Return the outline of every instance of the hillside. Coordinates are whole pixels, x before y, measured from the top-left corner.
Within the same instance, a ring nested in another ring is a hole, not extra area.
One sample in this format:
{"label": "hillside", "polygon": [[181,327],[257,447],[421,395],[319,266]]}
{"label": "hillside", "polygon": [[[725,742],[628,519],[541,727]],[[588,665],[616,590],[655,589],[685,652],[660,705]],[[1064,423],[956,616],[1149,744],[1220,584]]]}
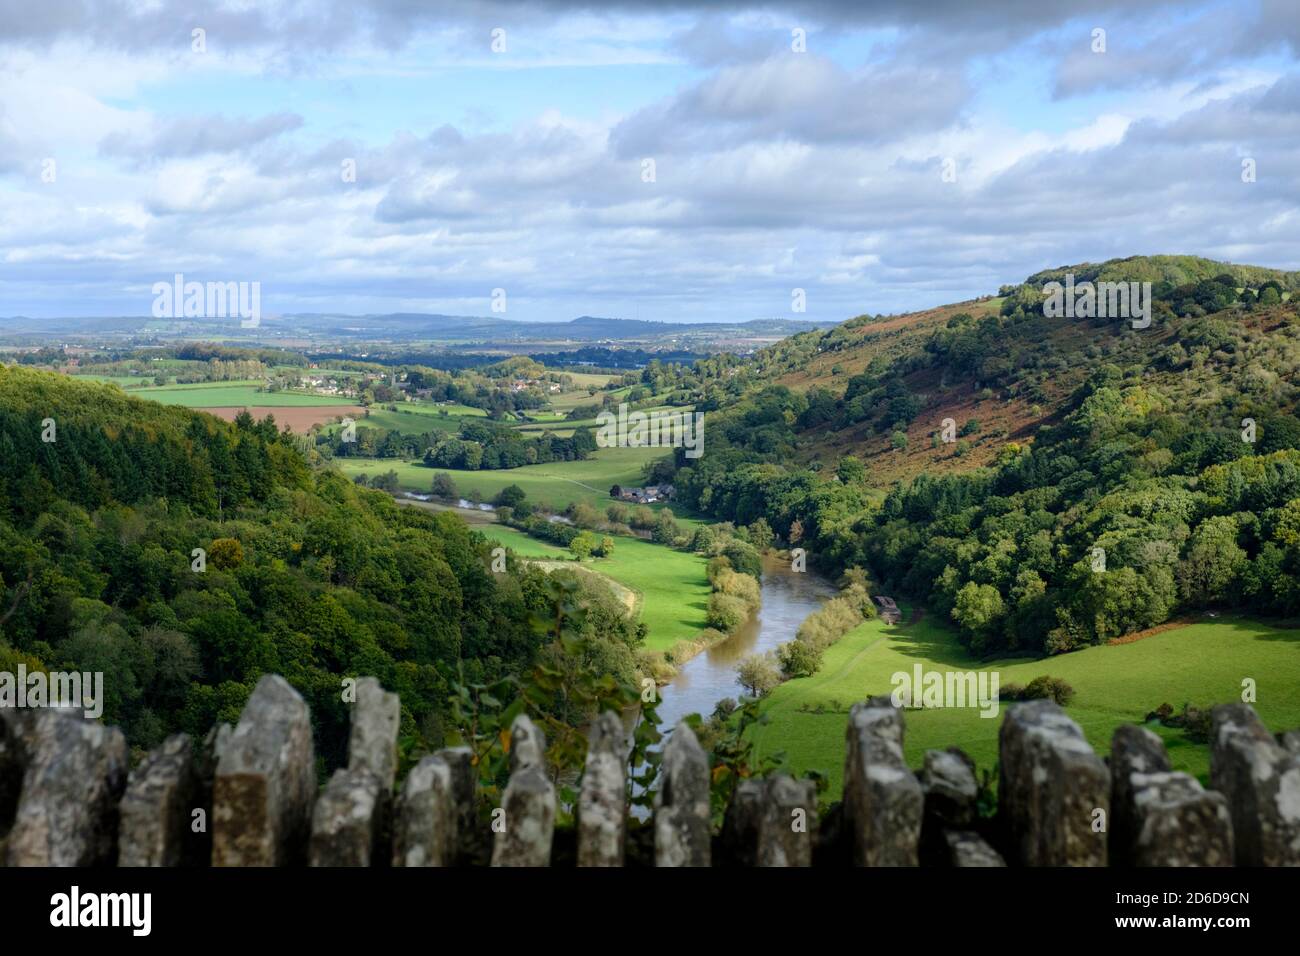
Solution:
{"label": "hillside", "polygon": [[[1031,443],[1039,426],[1055,422],[1072,392],[1103,364],[1142,368],[1144,380],[1176,400],[1203,404],[1218,381],[1245,372],[1257,383],[1253,393],[1268,410],[1294,407],[1295,395],[1284,383],[1296,380],[1294,356],[1290,354],[1296,316],[1291,292],[1300,288],[1300,274],[1184,256],[1154,256],[1085,263],[1042,271],[991,296],[899,316],[859,316],[832,329],[798,334],[753,356],[753,382],[776,382],[807,397],[814,410],[796,424],[795,459],[804,464],[833,466],[845,454],[861,457],[878,486],[923,473],[947,473],[990,464],[1006,442]],[[1078,281],[1152,281],[1155,315],[1152,327],[1138,332],[1123,320],[1048,318],[1040,307],[1044,283],[1063,280],[1068,272]],[[958,441],[934,447],[945,417],[965,431]],[[1267,283],[1277,283],[1277,295],[1258,296]],[[1228,276],[1235,286],[1213,281]]]}
{"label": "hillside", "polygon": [[[104,720],[122,725],[133,748],[152,748],[176,730],[202,735],[214,721],[233,721],[262,674],[280,672],[312,704],[318,751],[328,768],[341,763],[347,744],[343,679],[369,673],[402,694],[402,751],[409,757],[443,744],[456,729],[451,702],[462,683],[501,680],[531,666],[546,638],[535,622],[554,613],[555,599],[546,574],[516,565],[503,575],[490,572],[489,542],[454,515],[399,508],[390,496],[359,487],[334,469],[310,469],[297,438],[243,413],[233,423],[190,409],[137,399],[112,386],[15,366],[0,366],[0,670],[104,672]],[[598,655],[602,672],[631,684],[642,630],[601,588],[575,580],[571,586],[590,613],[578,625],[577,671]],[[542,696],[532,712],[547,713],[550,703]]]}
{"label": "hillside", "polygon": [[1300,361],[1295,275],[1179,258],[1159,258],[1077,267],[1086,275],[1214,275],[1178,285],[1166,278],[1154,283],[1151,327],[1134,330],[1127,318],[1051,318],[1044,314],[1042,288],[1033,282],[1003,289],[997,298],[891,320],[856,319],[827,333],[800,337],[765,351],[752,366],[697,363],[699,407],[709,410],[707,454],[693,461],[678,453],[674,483],[685,506],[802,548],[827,572],[860,566],[888,590],[915,598],[960,627],[962,642],[976,655],[1062,653],[1154,626],[1183,611],[1235,606],[1283,616],[1300,613],[1300,420],[1296,416]]}

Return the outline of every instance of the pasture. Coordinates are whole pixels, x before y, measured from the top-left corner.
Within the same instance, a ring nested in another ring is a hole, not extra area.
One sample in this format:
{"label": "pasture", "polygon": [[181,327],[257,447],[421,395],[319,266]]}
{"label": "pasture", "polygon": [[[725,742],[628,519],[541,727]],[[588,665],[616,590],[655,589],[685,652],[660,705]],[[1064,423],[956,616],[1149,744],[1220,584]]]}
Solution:
{"label": "pasture", "polygon": [[[1138,722],[1164,702],[1180,712],[1184,703],[1203,706],[1240,700],[1244,678],[1257,682],[1256,710],[1273,732],[1300,726],[1300,628],[1282,628],[1243,616],[1204,620],[1124,645],[1098,646],[1046,659],[972,660],[957,641],[954,631],[928,618],[892,627],[874,619],[859,626],[826,651],[821,670],[813,677],[787,681],[769,695],[762,708],[771,720],[752,734],[761,753],[785,752],[791,770],[824,769],[832,784],[827,799],[837,799],[842,783],[845,723],[850,704],[873,695],[891,693],[893,673],[910,672],[916,662],[928,671],[997,671],[1002,685],[1027,683],[1043,674],[1066,680],[1077,693],[1067,709],[1099,754],[1108,754],[1112,732],[1122,723]],[[975,708],[905,711],[905,756],[910,767],[920,767],[925,750],[960,746],[984,769],[994,769],[1000,718],[983,719]],[[1181,730],[1154,724],[1150,727],[1164,738],[1174,768],[1208,780],[1208,746],[1190,741]]]}

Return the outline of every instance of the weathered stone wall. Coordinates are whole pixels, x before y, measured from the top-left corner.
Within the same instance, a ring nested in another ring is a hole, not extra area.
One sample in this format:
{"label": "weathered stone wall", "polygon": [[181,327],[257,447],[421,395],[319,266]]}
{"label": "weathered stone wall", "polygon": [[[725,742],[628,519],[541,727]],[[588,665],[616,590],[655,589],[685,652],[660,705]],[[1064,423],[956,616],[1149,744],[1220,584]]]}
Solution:
{"label": "weathered stone wall", "polygon": [[122,733],[69,711],[0,711],[0,861],[11,866],[401,866],[676,866],[1141,866],[1300,865],[1300,730],[1272,736],[1246,704],[1215,709],[1210,788],[1171,768],[1160,737],[1138,726],[1120,727],[1106,761],[1094,754],[1076,723],[1049,700],[1008,707],[1001,725],[997,813],[983,812],[975,764],[958,749],[928,751],[916,773],[903,760],[904,713],[880,697],[853,706],[847,726],[843,800],[819,819],[814,784],[782,774],[739,782],[719,833],[713,833],[708,757],[687,724],[676,727],[665,744],[653,822],[641,827],[628,814],[627,740],[617,716],[605,713],[592,722],[586,768],[579,783],[574,826],[557,829],[557,786],[545,760],[545,736],[525,715],[512,725],[509,780],[489,819],[477,808],[475,768],[467,748],[448,748],[420,760],[397,787],[399,700],[370,677],[357,682],[347,765],[318,788],[308,707],[284,679],[270,674],[259,681],[236,726],[220,725],[202,741],[173,735],[129,772]]}

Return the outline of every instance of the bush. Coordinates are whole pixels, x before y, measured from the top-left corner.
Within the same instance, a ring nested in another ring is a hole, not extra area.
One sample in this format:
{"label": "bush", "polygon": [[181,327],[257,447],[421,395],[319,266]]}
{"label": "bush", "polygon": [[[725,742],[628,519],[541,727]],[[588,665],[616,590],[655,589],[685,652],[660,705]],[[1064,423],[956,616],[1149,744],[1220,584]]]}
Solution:
{"label": "bush", "polygon": [[690,659],[699,650],[693,642],[685,640],[678,640],[668,651],[664,652],[664,660],[671,664],[680,664]]}
{"label": "bush", "polygon": [[526,497],[526,493],[521,487],[516,484],[511,484],[501,489],[492,502],[499,506],[506,506],[518,510],[519,506],[523,503]]}
{"label": "bush", "polygon": [[852,585],[842,595],[829,600],[816,612],[804,620],[797,631],[797,640],[808,644],[819,653],[834,643],[863,621],[861,598],[856,585]]}
{"label": "bush", "polygon": [[757,581],[748,575],[741,574],[726,568],[713,581],[714,588],[717,592],[739,598],[744,601],[750,609],[757,610],[761,605],[760,587]]}
{"label": "bush", "polygon": [[1063,679],[1043,675],[1034,679],[1025,687],[1022,699],[1026,700],[1043,699],[1050,699],[1062,707],[1068,705],[1075,696],[1075,690]]}
{"label": "bush", "polygon": [[716,582],[718,578],[723,571],[731,572],[732,568],[730,560],[724,556],[720,555],[709,560],[706,566],[706,575],[711,584],[716,586]]}
{"label": "bush", "polygon": [[716,592],[711,595],[708,603],[707,618],[709,626],[730,634],[738,629],[749,617],[750,609],[745,601],[734,596]]}
{"label": "bush", "polygon": [[716,704],[712,715],[715,719],[722,720],[726,720],[734,713],[738,706],[737,702],[732,698],[729,697],[720,699]]}
{"label": "bush", "polygon": [[737,571],[761,580],[762,572],[762,566],[761,559],[757,550],[751,546],[741,541],[731,541],[722,552],[730,561],[733,568]]}

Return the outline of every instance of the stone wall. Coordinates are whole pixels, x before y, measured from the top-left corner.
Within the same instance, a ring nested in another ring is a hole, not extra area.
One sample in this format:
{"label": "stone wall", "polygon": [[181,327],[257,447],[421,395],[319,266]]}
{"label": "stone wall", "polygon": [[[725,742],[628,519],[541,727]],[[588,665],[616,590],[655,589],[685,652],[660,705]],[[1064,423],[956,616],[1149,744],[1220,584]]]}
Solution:
{"label": "stone wall", "polygon": [[719,833],[711,825],[709,760],[689,726],[679,724],[665,745],[652,822],[639,826],[628,813],[625,736],[615,715],[603,715],[591,725],[587,766],[579,786],[576,826],[557,829],[557,787],[545,763],[546,739],[526,716],[512,727],[509,780],[489,821],[476,807],[476,777],[469,750],[453,747],[422,758],[396,788],[399,700],[370,677],[358,682],[346,765],[318,788],[309,709],[282,677],[267,675],[257,684],[236,726],[220,725],[199,742],[176,734],[129,771],[122,733],[67,711],[0,710],[0,860],[11,866],[548,866],[810,866],[1157,866],[1300,865],[1300,732],[1272,736],[1245,704],[1216,707],[1211,746],[1211,789],[1171,768],[1160,737],[1138,726],[1120,727],[1105,761],[1090,749],[1078,725],[1051,701],[1035,701],[1008,707],[1000,727],[997,813],[980,812],[976,767],[961,750],[928,751],[918,773],[904,763],[904,713],[877,697],[853,706],[847,725],[844,797],[819,819],[813,784],[784,775],[740,782]]}

